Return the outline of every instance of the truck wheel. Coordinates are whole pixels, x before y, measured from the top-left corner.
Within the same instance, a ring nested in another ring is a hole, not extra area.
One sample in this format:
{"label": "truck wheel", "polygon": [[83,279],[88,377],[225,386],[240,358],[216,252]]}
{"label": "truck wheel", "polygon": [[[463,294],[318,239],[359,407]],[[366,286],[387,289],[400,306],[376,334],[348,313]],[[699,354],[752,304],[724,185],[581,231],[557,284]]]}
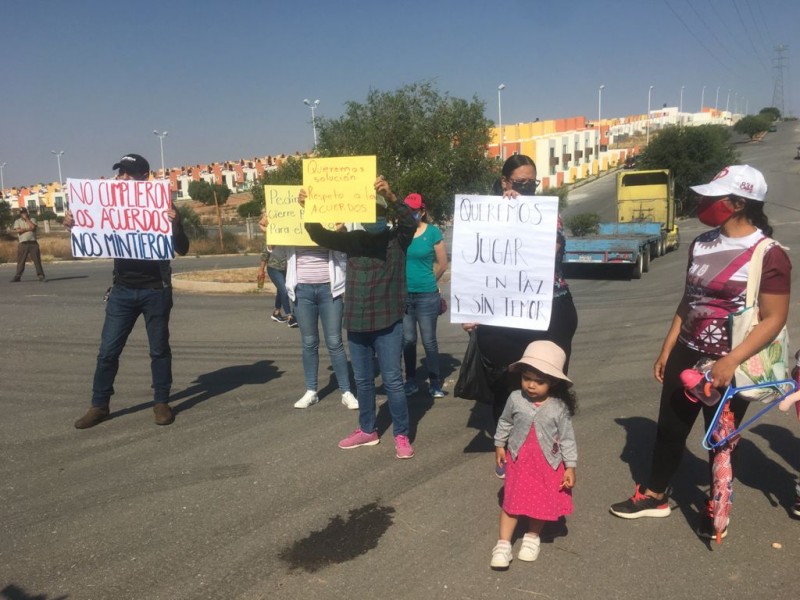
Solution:
{"label": "truck wheel", "polygon": [[651,255],[650,245],[647,245],[642,253],[641,257],[642,263],[642,272],[644,273],[649,272],[650,267]]}
{"label": "truck wheel", "polygon": [[666,245],[665,240],[662,236],[659,240],[658,245],[656,256],[657,257],[663,256],[666,252]]}
{"label": "truck wheel", "polygon": [[643,271],[643,254],[639,252],[636,262],[632,267],[631,274],[631,279],[641,279]]}

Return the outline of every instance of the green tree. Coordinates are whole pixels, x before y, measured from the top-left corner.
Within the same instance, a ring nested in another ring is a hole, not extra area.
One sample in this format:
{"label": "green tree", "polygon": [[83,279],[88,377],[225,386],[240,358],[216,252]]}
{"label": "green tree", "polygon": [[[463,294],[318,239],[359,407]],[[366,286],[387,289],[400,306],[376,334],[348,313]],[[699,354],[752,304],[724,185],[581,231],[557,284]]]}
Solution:
{"label": "green tree", "polygon": [[758,115],[749,115],[742,118],[734,124],[733,129],[738,133],[748,136],[751,140],[758,134],[762,132],[766,132],[769,128],[772,122],[772,118],[764,114],[760,114]]}
{"label": "green tree", "polygon": [[201,239],[206,237],[206,232],[204,227],[201,222],[200,216],[188,205],[184,205],[180,206],[176,206],[176,208],[180,214],[183,228],[186,234],[189,239]]}
{"label": "green tree", "polygon": [[418,191],[423,197],[433,221],[440,222],[452,216],[453,198],[456,193],[487,193],[497,173],[497,164],[486,156],[486,148],[490,140],[490,122],[484,116],[485,105],[475,97],[470,101],[451,97],[438,91],[430,81],[408,85],[392,93],[370,90],[364,103],[348,102],[343,116],[337,119],[317,118],[319,156],[377,155],[377,173],[385,176],[399,196]]}
{"label": "green tree", "polygon": [[768,117],[772,121],[776,121],[781,119],[781,113],[779,109],[775,107],[765,107],[760,110],[759,114]]}
{"label": "green tree", "polygon": [[199,180],[190,182],[188,189],[189,196],[194,200],[199,201],[207,205],[215,205],[215,200],[214,195],[216,191],[216,200],[220,206],[225,204],[231,193],[230,189],[225,184],[211,184],[204,180]]}
{"label": "green tree", "polygon": [[264,211],[265,207],[264,185],[302,185],[302,160],[294,157],[289,157],[276,169],[265,171],[259,180],[253,187],[251,191],[253,200],[242,205],[238,208],[239,215],[243,217],[260,215]]}
{"label": "green tree", "polygon": [[580,213],[567,218],[564,222],[564,226],[569,229],[572,235],[576,237],[581,237],[592,234],[596,234],[599,230],[600,218],[598,214],[594,213]]}
{"label": "green tree", "polygon": [[696,127],[669,127],[661,131],[642,152],[638,160],[638,169],[671,169],[675,182],[675,194],[677,215],[686,214],[689,186],[707,182],[724,167],[738,162],[738,156],[730,140],[730,133],[727,128],[717,125],[705,125]]}
{"label": "green tree", "polygon": [[11,210],[10,204],[4,200],[0,200],[0,229],[8,229],[12,224],[14,220]]}

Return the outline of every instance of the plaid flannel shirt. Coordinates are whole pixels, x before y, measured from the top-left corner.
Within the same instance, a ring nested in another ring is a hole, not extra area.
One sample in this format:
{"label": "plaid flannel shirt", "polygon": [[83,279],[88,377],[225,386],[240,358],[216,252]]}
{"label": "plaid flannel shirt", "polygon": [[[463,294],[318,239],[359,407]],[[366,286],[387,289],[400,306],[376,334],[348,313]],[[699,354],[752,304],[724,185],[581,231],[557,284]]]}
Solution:
{"label": "plaid flannel shirt", "polygon": [[322,247],[346,253],[348,257],[347,265],[343,325],[346,330],[355,332],[378,331],[392,325],[404,317],[406,298],[406,250],[413,240],[416,224],[411,211],[403,202],[396,202],[395,207],[398,220],[397,226],[380,234],[371,234],[360,230],[348,232],[330,231],[316,223],[307,223],[305,227],[311,239]]}

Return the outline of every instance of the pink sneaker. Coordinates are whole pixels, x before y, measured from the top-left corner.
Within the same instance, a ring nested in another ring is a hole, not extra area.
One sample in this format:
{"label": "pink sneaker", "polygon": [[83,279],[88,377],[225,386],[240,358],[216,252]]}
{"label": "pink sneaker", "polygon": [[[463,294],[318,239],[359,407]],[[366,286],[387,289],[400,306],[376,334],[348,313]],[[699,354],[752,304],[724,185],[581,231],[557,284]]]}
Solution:
{"label": "pink sneaker", "polygon": [[350,449],[362,446],[370,446],[378,444],[380,441],[377,431],[368,434],[357,428],[355,431],[338,443],[338,447],[342,449]]}
{"label": "pink sneaker", "polygon": [[409,438],[405,435],[397,435],[395,437],[396,457],[400,459],[411,459],[414,455],[414,451],[409,441]]}

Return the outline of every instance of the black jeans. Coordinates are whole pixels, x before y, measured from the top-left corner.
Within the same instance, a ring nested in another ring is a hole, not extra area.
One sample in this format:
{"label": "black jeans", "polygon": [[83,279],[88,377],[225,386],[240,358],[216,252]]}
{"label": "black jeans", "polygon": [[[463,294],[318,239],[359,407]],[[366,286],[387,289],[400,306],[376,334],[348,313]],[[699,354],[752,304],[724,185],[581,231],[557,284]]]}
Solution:
{"label": "black jeans", "polygon": [[[709,426],[718,407],[692,402],[686,397],[680,378],[681,371],[694,366],[699,359],[708,357],[678,342],[670,354],[666,364],[661,396],[655,444],[652,461],[652,467],[649,487],[653,492],[662,493],[666,491],[673,476],[679,467],[686,445],[686,441],[698,415],[702,410],[706,431]],[[744,417],[749,402],[735,395],[729,402],[737,428]],[[731,457],[734,468],[738,445],[733,451]],[[709,474],[711,482],[710,468],[713,454],[709,452]]]}

